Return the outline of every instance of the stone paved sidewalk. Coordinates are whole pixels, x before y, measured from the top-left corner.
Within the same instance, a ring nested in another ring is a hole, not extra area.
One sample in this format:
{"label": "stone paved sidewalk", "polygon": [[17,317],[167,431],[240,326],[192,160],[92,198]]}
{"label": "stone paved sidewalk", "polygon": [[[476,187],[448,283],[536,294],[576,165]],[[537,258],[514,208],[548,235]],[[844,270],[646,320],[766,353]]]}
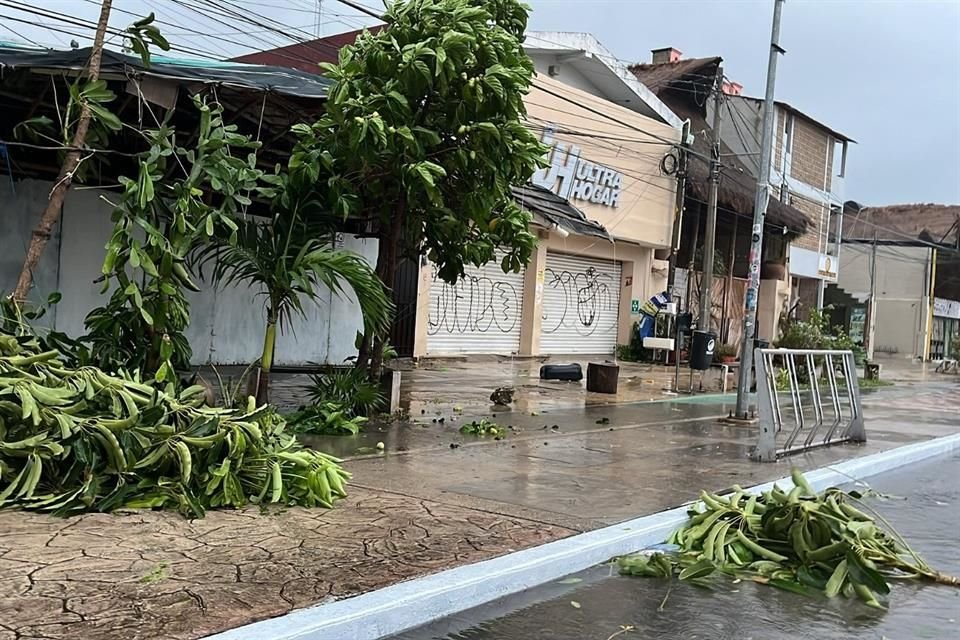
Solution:
{"label": "stone paved sidewalk", "polygon": [[591,406],[511,416],[518,428],[501,442],[459,435],[456,423],[435,424],[429,414],[389,430],[340,440],[343,452],[380,437],[386,442],[386,454],[357,456],[345,464],[355,475],[348,498],[333,510],[211,511],[204,520],[188,521],[174,513],[91,514],[66,520],[22,512],[0,511],[0,640],[83,640],[193,639],[320,602],[346,597],[454,566],[478,561],[668,507],[694,498],[701,487],[718,490],[736,483],[746,486],[786,475],[792,463],[805,469],[957,431],[960,405],[956,384],[888,388],[864,397],[869,441],[865,446],[840,446],[817,450],[784,463],[759,465],[744,458],[756,432],[750,427],[720,425],[711,417],[725,414],[725,405],[670,403]]}
{"label": "stone paved sidewalk", "polygon": [[0,512],[0,640],[83,639],[88,640],[191,639],[288,612],[292,609],[360,593],[388,584],[498,555],[571,534],[569,529],[429,501],[354,488],[349,498],[330,511],[293,508],[267,516],[254,508],[238,511],[211,511],[205,519],[188,521],[174,513],[140,512],[118,515],[90,514],[68,520],[21,512]]}

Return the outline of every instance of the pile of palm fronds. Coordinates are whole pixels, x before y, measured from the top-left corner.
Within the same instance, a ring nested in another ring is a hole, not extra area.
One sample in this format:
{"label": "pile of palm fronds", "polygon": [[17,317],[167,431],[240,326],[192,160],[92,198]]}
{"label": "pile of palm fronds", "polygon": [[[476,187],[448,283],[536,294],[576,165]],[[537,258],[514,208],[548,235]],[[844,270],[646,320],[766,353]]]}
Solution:
{"label": "pile of palm fronds", "polygon": [[804,594],[821,593],[827,596],[858,597],[871,607],[886,608],[879,598],[889,593],[889,581],[895,579],[922,579],[960,587],[960,579],[937,572],[923,561],[882,517],[867,515],[859,493],[830,488],[818,495],[799,471],[793,470],[794,488],[787,493],[776,487],[759,495],[749,494],[738,488],[727,497],[703,492],[700,501],[689,512],[690,520],[671,534],[667,542],[676,547],[676,552],[642,552],[619,558],[618,563],[622,574],[671,578],[675,573],[682,580],[700,583],[717,573],[742,578]]}
{"label": "pile of palm fronds", "polygon": [[345,496],[344,484],[349,475],[338,465],[339,460],[316,451],[304,449],[285,429],[285,422],[267,406],[256,407],[251,397],[243,410],[204,407],[204,386],[194,386],[177,393],[170,384],[163,389],[128,375],[110,375],[95,367],[68,368],[57,350],[43,351],[38,338],[0,333],[0,506],[46,511],[60,515],[125,508],[174,507],[188,516],[202,516],[208,507],[239,506],[249,503],[276,503],[331,507],[338,498]]}

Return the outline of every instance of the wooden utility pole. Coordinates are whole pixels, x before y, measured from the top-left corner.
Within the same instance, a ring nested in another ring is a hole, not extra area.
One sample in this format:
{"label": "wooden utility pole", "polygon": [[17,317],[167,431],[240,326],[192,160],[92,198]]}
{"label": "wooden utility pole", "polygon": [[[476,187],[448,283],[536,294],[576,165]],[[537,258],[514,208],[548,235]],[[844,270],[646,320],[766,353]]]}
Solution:
{"label": "wooden utility pole", "polygon": [[770,189],[769,179],[772,157],[774,118],[774,97],[778,56],[785,52],[779,43],[780,27],[783,0],[775,0],[762,121],[761,154],[755,201],[749,260],[749,282],[745,298],[741,353],[735,414],[736,418],[747,418],[748,397],[752,384],[753,352],[760,278],[760,268],[763,240],[763,230]]}
{"label": "wooden utility pole", "polygon": [[[48,202],[39,222],[33,231],[22,269],[12,296],[13,300],[18,304],[22,304],[27,298],[33,279],[33,273],[52,234],[54,228],[60,219],[65,196],[72,182],[73,176],[81,161],[81,150],[85,142],[91,119],[91,112],[86,102],[81,102],[81,111],[71,142],[71,146],[64,159],[55,184],[48,197]],[[97,80],[99,76],[103,46],[113,0],[103,0],[89,63],[88,79],[92,82]]]}
{"label": "wooden utility pole", "polygon": [[715,79],[712,127],[710,173],[710,188],[708,200],[702,268],[700,299],[700,315],[697,327],[699,331],[710,331],[712,323],[712,302],[711,291],[714,272],[716,228],[718,192],[720,176],[720,131],[722,122],[721,111],[723,103],[723,76],[722,67],[718,66]]}

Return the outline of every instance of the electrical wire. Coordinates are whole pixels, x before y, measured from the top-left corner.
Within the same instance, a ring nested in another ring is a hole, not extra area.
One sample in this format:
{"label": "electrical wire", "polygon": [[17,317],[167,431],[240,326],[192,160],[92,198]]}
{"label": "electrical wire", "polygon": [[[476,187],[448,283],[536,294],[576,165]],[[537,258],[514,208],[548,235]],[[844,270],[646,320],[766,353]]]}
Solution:
{"label": "electrical wire", "polygon": [[[5,7],[36,16],[47,18],[66,24],[96,31],[98,27],[95,23],[50,10],[38,9],[28,5],[0,0],[0,5]],[[189,54],[199,57],[217,60],[221,59],[217,54],[207,51],[184,47],[171,45],[171,50]],[[105,31],[114,36],[126,37],[124,32],[108,26]],[[55,29],[48,25],[43,25],[45,28],[62,32],[78,37],[85,38],[89,36],[64,31],[60,29]],[[7,18],[37,27],[39,22],[14,18]]]}
{"label": "electrical wire", "polygon": [[45,48],[36,41],[29,38],[19,33],[15,30],[6,24],[0,23],[2,27],[23,41],[27,42],[41,48]]}

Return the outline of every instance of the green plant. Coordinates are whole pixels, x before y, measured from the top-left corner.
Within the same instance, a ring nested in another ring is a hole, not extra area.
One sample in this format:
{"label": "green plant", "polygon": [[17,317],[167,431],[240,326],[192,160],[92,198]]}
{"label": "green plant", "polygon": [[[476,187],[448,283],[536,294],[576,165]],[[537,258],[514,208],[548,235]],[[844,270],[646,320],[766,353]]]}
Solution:
{"label": "green plant", "polygon": [[95,367],[72,368],[63,363],[57,350],[43,350],[35,336],[1,333],[0,338],[0,505],[67,515],[88,511],[109,511],[120,508],[174,508],[191,517],[202,517],[208,508],[266,502],[331,507],[338,498],[345,496],[344,483],[350,475],[339,466],[339,460],[317,451],[304,449],[286,429],[283,419],[250,397],[244,409],[203,407],[205,387],[195,385],[176,394],[169,384],[161,386],[127,374],[111,375]]}
{"label": "green plant", "polygon": [[[44,210],[32,235],[17,282],[11,297],[19,305],[26,300],[34,273],[53,230],[60,217],[67,191],[75,179],[80,181],[93,164],[84,162],[95,156],[95,152],[86,153],[85,149],[94,149],[105,145],[111,133],[119,131],[123,126],[118,117],[106,107],[116,97],[104,81],[99,79],[100,67],[110,8],[104,4],[95,32],[93,47],[87,64],[78,74],[64,74],[64,79],[75,76],[74,80],[67,85],[68,100],[62,111],[57,100],[56,79],[51,75],[60,130],[58,139],[53,129],[53,120],[46,116],[35,116],[14,126],[14,137],[41,138],[59,147],[61,165],[58,178],[50,192]],[[154,25],[154,14],[137,21],[122,33],[135,51],[141,55],[144,65],[150,66],[150,45],[164,50],[169,49],[169,44]]]}
{"label": "green plant", "polygon": [[365,370],[352,367],[342,367],[310,376],[311,384],[303,389],[308,393],[311,403],[315,405],[333,402],[341,406],[351,415],[369,415],[378,411],[384,407],[387,400],[378,382],[371,381]]}
{"label": "green plant", "polygon": [[621,361],[630,362],[636,361],[634,353],[631,345],[617,344],[615,351],[616,359]]}
{"label": "green plant", "polygon": [[785,391],[789,389],[790,385],[790,380],[789,371],[785,368],[777,368],[774,377],[775,387],[777,391]]}
{"label": "green plant", "polygon": [[188,367],[192,351],[183,333],[189,322],[189,303],[184,290],[200,291],[187,269],[186,259],[193,246],[211,242],[215,233],[237,234],[236,214],[251,204],[250,194],[272,195],[273,191],[261,183],[262,172],[257,168],[256,155],[251,151],[260,145],[223,121],[221,107],[193,99],[200,118],[197,141],[189,150],[177,144],[175,131],[165,124],[145,133],[151,148],[139,156],[137,178],[119,177],[123,190],[111,213],[114,225],[102,267],[104,292],[113,287],[108,303],[90,312],[85,321],[94,364],[110,371],[120,368],[140,371],[160,382],[176,383],[176,370]]}
{"label": "green plant", "polygon": [[[376,274],[390,288],[401,257],[426,254],[437,267],[441,278],[451,283],[463,276],[465,265],[482,265],[494,259],[497,248],[505,252],[501,264],[504,271],[519,271],[529,260],[536,238],[528,229],[531,216],[512,200],[511,186],[525,184],[542,164],[547,149],[525,123],[523,98],[534,80],[534,66],[521,45],[530,9],[517,0],[399,0],[388,5],[383,17],[386,29],[361,34],[353,44],[340,49],[338,63],[320,65],[333,82],[323,117],[311,126],[294,126],[299,141],[293,156],[315,166],[328,190],[329,208],[342,217],[355,217],[369,225],[380,240]],[[385,334],[368,332],[357,363],[377,375],[380,367],[376,343],[385,340]]]}
{"label": "green plant", "polygon": [[839,327],[830,327],[828,314],[818,309],[810,309],[808,320],[804,321],[787,319],[782,320],[780,326],[780,336],[776,343],[778,347],[792,349],[849,350],[854,353],[856,364],[862,364],[865,358],[865,353],[861,345],[857,344]]}
{"label": "green plant", "polygon": [[278,176],[279,189],[274,205],[275,216],[269,219],[249,218],[238,223],[232,231],[218,235],[215,243],[201,247],[197,253],[200,266],[212,264],[212,279],[222,285],[245,284],[260,288],[266,300],[266,323],[257,392],[258,402],[266,402],[269,398],[269,384],[278,327],[282,330],[294,315],[303,317],[306,301],[316,302],[321,296],[322,286],[337,294],[343,294],[348,287],[359,302],[366,326],[382,330],[389,325],[393,307],[373,269],[358,255],[348,251],[333,249],[322,238],[323,229],[303,217],[314,206],[305,203],[310,198],[301,191],[299,170],[294,170],[294,175]]}
{"label": "green plant", "polygon": [[226,408],[233,408],[242,406],[246,403],[248,396],[246,391],[249,386],[249,378],[254,368],[259,363],[255,362],[246,366],[240,374],[235,378],[228,375],[225,380],[216,366],[212,366],[217,382],[218,400],[218,404]]}
{"label": "green plant", "polygon": [[721,358],[728,357],[726,358],[739,356],[739,351],[735,345],[727,344],[723,344],[716,348],[716,353],[717,357]]}
{"label": "green plant", "polygon": [[303,408],[285,417],[290,427],[295,433],[319,435],[357,435],[362,429],[368,418],[361,416],[353,416],[347,408],[335,402],[326,402]]}
{"label": "green plant", "polygon": [[815,492],[800,472],[793,469],[794,488],[785,493],[777,486],[761,494],[750,494],[737,487],[729,497],[701,492],[701,501],[689,511],[690,520],[673,532],[666,542],[679,546],[677,555],[643,552],[619,558],[618,563],[623,574],[654,577],[671,577],[676,574],[680,580],[700,582],[718,574],[747,579],[801,594],[820,593],[829,598],[839,595],[859,598],[870,607],[887,608],[878,600],[890,592],[888,581],[896,579],[921,579],[952,586],[960,586],[960,578],[946,575],[930,567],[882,517],[862,502],[860,493],[832,488],[820,493]]}
{"label": "green plant", "polygon": [[[630,343],[626,345],[617,344],[616,349],[616,359],[629,362],[636,362],[644,360],[648,352],[643,346],[642,339],[639,334],[639,322],[634,322],[632,328],[630,335]],[[659,324],[659,316],[657,321]]]}
{"label": "green plant", "polygon": [[500,438],[506,435],[506,428],[494,422],[484,419],[467,423],[461,426],[460,432],[464,434],[483,436],[491,435],[497,438]]}

